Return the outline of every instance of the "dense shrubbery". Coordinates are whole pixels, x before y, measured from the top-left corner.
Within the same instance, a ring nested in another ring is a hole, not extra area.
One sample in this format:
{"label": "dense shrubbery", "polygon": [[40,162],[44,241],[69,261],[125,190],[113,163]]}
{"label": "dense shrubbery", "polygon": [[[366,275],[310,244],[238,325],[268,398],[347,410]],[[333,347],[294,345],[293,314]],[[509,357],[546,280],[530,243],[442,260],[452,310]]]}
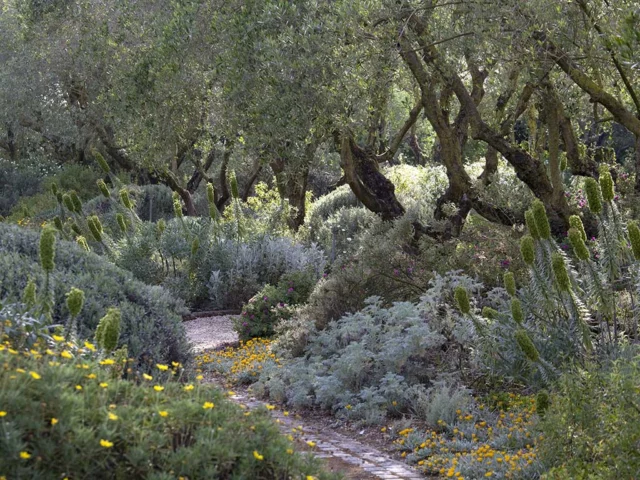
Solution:
{"label": "dense shrubbery", "polygon": [[371,296],[379,296],[388,304],[395,301],[417,301],[428,287],[436,272],[463,270],[471,276],[479,278],[487,290],[500,283],[503,274],[508,267],[515,271],[519,278],[524,278],[525,270],[516,239],[519,234],[508,228],[501,228],[475,219],[459,240],[443,243],[425,239],[415,248],[411,248],[412,231],[409,221],[402,220],[390,225],[377,221],[355,241],[357,254],[340,256],[332,265],[330,273],[317,284],[308,301],[290,320],[284,322],[279,329],[280,337],[276,340],[296,355],[300,354],[310,331],[314,329],[323,329],[332,320],[336,320],[346,313],[353,313],[363,308],[365,299]]}
{"label": "dense shrubbery", "polygon": [[[28,169],[14,169],[12,174],[7,176],[6,187],[2,189],[4,201],[11,205],[11,211],[8,217],[9,221],[41,221],[51,218],[58,213],[58,203],[55,196],[51,192],[51,187],[54,183],[62,191],[75,191],[81,200],[88,200],[99,193],[96,182],[100,175],[95,169],[80,165],[68,165],[62,168],[51,165],[44,171],[38,171],[35,167]],[[3,192],[7,192],[7,198]]]}
{"label": "dense shrubbery", "polygon": [[268,337],[273,335],[275,324],[288,319],[293,315],[293,308],[297,305],[304,303],[308,298],[311,291],[317,280],[317,274],[310,269],[283,274],[276,286],[268,284],[244,305],[240,316],[235,319],[235,328],[241,340],[257,337]]}
{"label": "dense shrubbery", "polygon": [[[53,322],[65,324],[69,314],[64,297],[71,287],[77,287],[85,292],[84,306],[77,319],[80,338],[91,338],[99,320],[110,307],[117,306],[122,313],[122,333],[119,344],[128,346],[129,354],[139,361],[151,366],[158,362],[165,363],[175,361],[184,363],[189,360],[190,353],[180,315],[186,311],[182,302],[171,297],[165,289],[146,285],[132,278],[131,274],[111,264],[108,260],[93,253],[84,251],[81,247],[71,242],[59,241],[56,246],[55,259],[55,268],[51,274],[51,285],[53,297]],[[29,278],[35,279],[39,290],[45,285],[45,275],[38,261],[39,255],[38,250],[39,232],[5,224],[0,224],[0,298],[7,297],[16,300],[20,298]]]}
{"label": "dense shrubbery", "polygon": [[140,377],[130,371],[131,380],[120,379],[115,358],[97,356],[91,343],[81,347],[40,337],[26,350],[12,344],[0,343],[0,423],[0,472],[8,478],[146,478],[150,479],[205,478],[303,478],[331,479],[335,476],[323,473],[315,460],[293,453],[291,442],[282,435],[265,410],[247,413],[227,400],[221,392],[209,386],[175,381],[182,370],[178,364],[157,366],[152,375]]}
{"label": "dense shrubbery", "polygon": [[4,159],[0,159],[0,190],[3,194],[0,197],[0,215],[6,216],[21,198],[30,196],[38,192],[42,179],[42,175],[48,173],[49,169],[35,162],[21,162],[21,164],[17,164]]}
{"label": "dense shrubbery", "polygon": [[[302,357],[288,360],[286,369],[265,369],[255,389],[269,395],[272,400],[299,406],[318,405],[338,415],[368,423],[379,423],[388,417],[410,412],[425,419],[435,417],[430,407],[435,389],[446,388],[447,384],[455,385],[460,379],[470,359],[468,348],[474,336],[474,324],[450,307],[452,287],[460,284],[476,289],[476,284],[466,277],[451,276],[437,279],[418,305],[406,302],[383,308],[378,299],[372,298],[363,310],[330,323],[325,330],[310,335]],[[454,412],[460,406],[452,403],[448,408]]]}
{"label": "dense shrubbery", "polygon": [[637,348],[630,348],[612,362],[606,362],[604,366],[591,365],[585,369],[580,368],[574,373],[563,375],[558,384],[558,393],[552,396],[551,403],[542,423],[543,439],[540,443],[541,460],[552,470],[543,478],[554,479],[609,479],[636,478],[640,468],[640,454],[638,450],[640,439],[640,404],[638,400],[640,380],[640,359]]}
{"label": "dense shrubbery", "polygon": [[[136,187],[126,186],[110,173],[111,187],[99,181],[102,196],[82,205],[79,198],[74,205],[73,195],[59,191],[60,202],[54,222],[64,238],[81,238],[85,247],[104,255],[119,267],[131,271],[137,279],[151,285],[162,285],[193,308],[238,308],[268,283],[276,284],[284,273],[312,269],[317,279],[322,274],[325,262],[323,254],[315,245],[305,246],[286,236],[276,236],[286,228],[285,218],[289,208],[285,202],[277,201],[277,194],[261,183],[256,187],[257,195],[244,204],[236,198],[221,216],[212,204],[213,218],[183,217],[180,201],[165,187],[155,186]],[[146,221],[142,218],[161,218],[156,222]],[[57,203],[55,195],[48,195]]]}
{"label": "dense shrubbery", "polygon": [[238,243],[226,240],[218,243],[202,261],[209,276],[207,284],[211,302],[217,307],[239,307],[256,293],[265,284],[276,285],[284,274],[298,272],[312,272],[313,279],[318,279],[323,273],[325,262],[324,254],[314,246],[306,247],[287,238],[260,237],[250,241]]}
{"label": "dense shrubbery", "polygon": [[493,307],[497,310],[482,337],[482,346],[479,350],[490,372],[503,379],[514,380],[532,387],[544,386],[554,379],[574,360],[584,360],[594,354],[605,355],[638,332],[638,318],[633,306],[636,297],[640,275],[640,230],[634,222],[624,225],[614,199],[613,184],[607,169],[600,173],[600,186],[594,179],[587,179],[585,187],[590,211],[597,217],[600,233],[597,240],[588,241],[581,219],[576,216],[571,217],[567,248],[571,249],[573,256],[569,257],[551,235],[545,209],[541,202],[536,201],[527,213],[527,224],[530,235],[523,237],[521,245],[522,256],[529,269],[530,279],[520,290],[513,283],[509,289],[509,301],[494,302]]}

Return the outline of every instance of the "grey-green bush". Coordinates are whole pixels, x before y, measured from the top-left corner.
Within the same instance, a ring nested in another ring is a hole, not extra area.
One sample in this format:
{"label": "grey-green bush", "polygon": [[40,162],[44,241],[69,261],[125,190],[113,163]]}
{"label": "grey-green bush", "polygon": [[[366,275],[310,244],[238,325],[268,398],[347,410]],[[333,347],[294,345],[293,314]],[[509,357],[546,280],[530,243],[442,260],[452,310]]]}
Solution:
{"label": "grey-green bush", "polygon": [[[130,273],[115,266],[104,258],[84,250],[76,243],[57,240],[55,268],[51,274],[53,280],[55,304],[52,317],[55,323],[64,324],[69,315],[66,303],[66,294],[70,285],[80,288],[86,293],[84,305],[77,318],[78,335],[82,338],[92,338],[100,318],[106,314],[108,309],[115,306],[120,309],[122,317],[121,334],[118,346],[127,346],[129,355],[137,359],[140,364],[152,366],[156,363],[188,362],[191,354],[180,315],[187,312],[183,302],[172,297],[170,293],[160,287],[152,287],[134,279]],[[38,262],[38,246],[39,232],[1,223],[0,228],[0,298],[19,299],[30,278],[34,278],[38,285],[43,285],[44,273]]]}
{"label": "grey-green bush", "polygon": [[[454,306],[453,289],[459,285],[473,291],[480,286],[469,278],[454,273],[442,277],[438,275],[419,303],[397,302],[385,309],[379,297],[368,298],[365,308],[331,323],[323,331],[311,331],[303,356],[288,359],[282,368],[266,368],[254,388],[257,393],[267,395],[273,400],[285,402],[294,406],[318,406],[335,414],[367,424],[379,423],[390,417],[411,413],[429,421],[444,414],[440,405],[437,409],[431,402],[442,399],[432,388],[437,387],[441,392],[445,381],[455,392],[454,384],[459,383],[471,357],[468,348],[477,337],[474,324],[468,315],[461,315]],[[453,413],[462,402],[457,400]]]}

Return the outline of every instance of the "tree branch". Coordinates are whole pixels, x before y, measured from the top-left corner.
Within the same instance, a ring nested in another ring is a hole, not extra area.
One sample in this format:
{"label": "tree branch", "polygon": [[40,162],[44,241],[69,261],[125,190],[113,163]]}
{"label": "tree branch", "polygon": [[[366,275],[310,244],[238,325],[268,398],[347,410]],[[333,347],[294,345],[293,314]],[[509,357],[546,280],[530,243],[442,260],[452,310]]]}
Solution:
{"label": "tree branch", "polygon": [[[603,43],[604,47],[610,55],[615,67],[619,74],[636,108],[637,115],[640,115],[640,101],[628,77],[611,46],[604,41]],[[596,31],[601,39],[605,39],[605,34],[603,30],[597,22],[593,14],[593,11],[590,11],[585,0],[576,0],[576,2],[580,8],[590,21],[593,27]]]}
{"label": "tree branch", "polygon": [[615,117],[617,121],[623,125],[636,136],[640,137],[640,120],[631,112],[616,98],[601,87],[590,77],[585,73],[570,59],[568,55],[547,38],[547,35],[543,31],[538,31],[533,34],[534,39],[540,42],[541,46],[567,75],[572,79],[575,84],[591,97],[592,101],[597,102],[604,106]]}
{"label": "tree branch", "polygon": [[423,104],[420,98],[409,114],[409,116],[401,128],[392,139],[387,150],[376,158],[379,162],[390,161],[395,155],[405,136],[416,122],[423,108]]}

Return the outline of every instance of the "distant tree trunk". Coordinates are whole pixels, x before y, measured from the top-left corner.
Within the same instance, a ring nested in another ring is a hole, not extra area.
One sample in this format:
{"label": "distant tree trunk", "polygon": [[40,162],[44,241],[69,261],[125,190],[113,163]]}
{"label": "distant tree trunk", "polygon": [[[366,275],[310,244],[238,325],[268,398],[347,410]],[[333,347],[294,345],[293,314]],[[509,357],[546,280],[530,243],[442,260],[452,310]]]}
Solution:
{"label": "distant tree trunk", "polygon": [[200,184],[203,179],[207,181],[207,182],[211,182],[211,178],[208,176],[207,172],[211,167],[215,159],[215,150],[213,147],[208,154],[204,165],[204,167],[198,159],[196,162],[196,169],[187,183],[187,190],[193,194],[198,188]]}
{"label": "distant tree trunk", "polygon": [[640,192],[640,136],[635,136],[635,159],[636,177],[634,190],[637,192]]}
{"label": "distant tree trunk", "polygon": [[231,196],[228,184],[228,166],[232,152],[232,148],[228,147],[225,150],[222,161],[218,177],[219,179],[220,189],[215,189],[215,204],[218,211],[222,213]]}
{"label": "distant tree trunk", "polygon": [[485,155],[485,168],[483,172],[480,177],[483,181],[484,185],[488,185],[491,183],[493,176],[497,173],[498,169],[498,164],[499,160],[498,151],[488,144]]}
{"label": "distant tree trunk", "polygon": [[418,136],[413,131],[408,138],[407,142],[414,155],[416,165],[423,165],[425,164],[423,152],[418,140]]}
{"label": "distant tree trunk", "polygon": [[7,122],[6,127],[6,131],[7,135],[6,137],[6,141],[0,141],[0,147],[4,149],[9,153],[9,157],[12,161],[16,161],[18,153],[15,138],[15,134],[11,124]]}
{"label": "distant tree trunk", "polygon": [[174,191],[180,196],[184,203],[187,216],[196,216],[197,214],[191,193],[185,188],[180,185],[175,175],[170,170],[166,170],[160,175],[165,184]]}
{"label": "distant tree trunk", "polygon": [[262,162],[260,158],[256,158],[254,165],[253,171],[245,187],[241,196],[242,201],[246,202],[251,192],[253,186],[257,180],[262,170],[263,166]]}
{"label": "distant tree trunk", "polygon": [[[545,120],[547,125],[548,139],[549,175],[553,190],[553,201],[554,207],[558,207],[564,200],[564,185],[562,179],[562,173],[560,167],[559,149],[560,143],[560,126],[557,103],[554,100],[551,93],[546,102]],[[549,85],[547,91],[553,90]]]}
{"label": "distant tree trunk", "polygon": [[340,152],[341,158],[341,165],[347,182],[356,196],[366,208],[379,215],[384,220],[393,220],[402,216],[406,211],[395,196],[395,187],[392,182],[383,175],[380,171],[377,158],[372,152],[367,152],[358,146],[350,134],[344,134],[340,140],[341,144]]}
{"label": "distant tree trunk", "polygon": [[293,231],[297,231],[304,222],[306,211],[306,197],[309,169],[318,145],[310,144],[305,147],[304,157],[299,164],[287,163],[281,158],[271,161],[270,165],[275,175],[277,188],[281,197],[287,200],[292,209],[291,213],[287,220],[288,225]]}

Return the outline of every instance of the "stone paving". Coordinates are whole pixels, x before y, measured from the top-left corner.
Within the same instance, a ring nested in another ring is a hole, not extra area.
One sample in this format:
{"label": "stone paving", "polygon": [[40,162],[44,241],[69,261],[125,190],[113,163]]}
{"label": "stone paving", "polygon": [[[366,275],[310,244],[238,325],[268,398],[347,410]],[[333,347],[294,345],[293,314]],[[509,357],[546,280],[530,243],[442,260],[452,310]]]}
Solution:
{"label": "stone paving", "polygon": [[[285,416],[283,412],[276,410],[271,410],[270,412],[284,434],[292,434],[294,429],[301,441],[315,443],[313,455],[319,458],[338,458],[342,461],[360,468],[369,475],[371,479],[392,480],[423,480],[426,478],[416,470],[402,462],[391,459],[384,452],[334,431],[319,431],[314,427],[304,424],[303,420],[289,416]],[[266,407],[266,403],[243,394],[236,393],[228,398],[251,409]]]}

